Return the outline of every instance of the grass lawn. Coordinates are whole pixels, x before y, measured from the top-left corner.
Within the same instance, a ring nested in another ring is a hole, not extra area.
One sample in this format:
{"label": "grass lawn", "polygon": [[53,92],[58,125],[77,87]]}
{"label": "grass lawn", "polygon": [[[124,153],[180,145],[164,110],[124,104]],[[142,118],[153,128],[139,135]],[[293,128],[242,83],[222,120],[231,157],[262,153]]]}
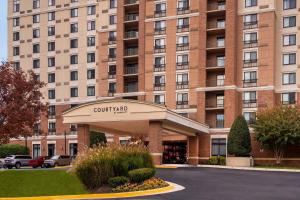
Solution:
{"label": "grass lawn", "polygon": [[23,197],[42,196],[65,195],[80,194],[84,194],[88,193],[84,186],[74,174],[65,172],[64,170],[25,170],[24,171],[18,170],[8,170],[0,172],[0,197]]}
{"label": "grass lawn", "polygon": [[272,169],[283,169],[296,170],[300,170],[300,167],[295,167],[281,166],[255,166],[255,168],[259,168]]}

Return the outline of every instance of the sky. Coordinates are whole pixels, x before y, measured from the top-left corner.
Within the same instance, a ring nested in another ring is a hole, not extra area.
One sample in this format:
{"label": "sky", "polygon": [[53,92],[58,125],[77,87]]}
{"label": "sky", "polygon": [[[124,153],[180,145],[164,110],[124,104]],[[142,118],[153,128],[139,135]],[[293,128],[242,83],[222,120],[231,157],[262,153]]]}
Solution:
{"label": "sky", "polygon": [[8,59],[7,58],[7,1],[5,0],[0,0],[0,28],[1,26],[0,35],[0,61]]}

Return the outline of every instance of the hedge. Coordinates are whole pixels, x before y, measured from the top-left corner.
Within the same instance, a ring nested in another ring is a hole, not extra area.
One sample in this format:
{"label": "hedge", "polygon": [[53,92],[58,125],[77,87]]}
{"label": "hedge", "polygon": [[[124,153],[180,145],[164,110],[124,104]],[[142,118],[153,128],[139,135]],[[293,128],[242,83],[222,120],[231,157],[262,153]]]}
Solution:
{"label": "hedge", "polygon": [[136,183],[140,183],[148,179],[152,178],[155,174],[155,170],[152,168],[140,168],[142,169],[137,169],[129,171],[129,177],[131,182]]}
{"label": "hedge", "polygon": [[4,145],[0,145],[0,158],[4,158],[10,155],[27,155],[29,154],[29,150],[28,147],[23,146],[18,144],[2,144]]}

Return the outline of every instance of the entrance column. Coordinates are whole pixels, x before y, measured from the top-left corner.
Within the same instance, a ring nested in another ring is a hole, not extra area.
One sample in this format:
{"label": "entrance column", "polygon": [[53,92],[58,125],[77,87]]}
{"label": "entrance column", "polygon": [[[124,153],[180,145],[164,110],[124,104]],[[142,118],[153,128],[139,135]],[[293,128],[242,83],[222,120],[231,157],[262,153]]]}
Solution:
{"label": "entrance column", "polygon": [[163,133],[162,122],[154,121],[150,121],[149,124],[148,138],[149,142],[148,147],[149,150],[151,155],[152,155],[153,161],[155,165],[159,165],[162,164],[162,158],[163,150],[162,141]]}
{"label": "entrance column", "polygon": [[197,135],[195,136],[189,136],[188,139],[188,164],[193,165],[198,165],[199,163],[199,139]]}
{"label": "entrance column", "polygon": [[83,151],[85,148],[89,147],[90,143],[89,129],[89,125],[78,125],[77,132],[78,147],[78,151],[79,153]]}

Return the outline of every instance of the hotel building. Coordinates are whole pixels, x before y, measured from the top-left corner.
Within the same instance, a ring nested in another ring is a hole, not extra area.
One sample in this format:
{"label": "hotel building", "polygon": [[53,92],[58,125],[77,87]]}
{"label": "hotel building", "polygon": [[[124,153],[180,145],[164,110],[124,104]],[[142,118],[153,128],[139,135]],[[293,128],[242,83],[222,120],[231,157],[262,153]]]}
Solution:
{"label": "hotel building", "polygon": [[[42,91],[49,106],[48,115],[42,116],[40,122],[35,126],[34,136],[25,140],[34,155],[75,154],[88,143],[88,132],[93,129],[106,133],[109,141],[124,142],[134,134],[146,134],[145,138],[154,156],[158,157],[157,162],[172,163],[204,163],[212,156],[219,155],[226,156],[227,136],[232,123],[238,115],[243,115],[249,124],[255,121],[257,111],[282,104],[298,104],[300,100],[299,91],[299,62],[297,58],[299,46],[299,18],[300,1],[294,0],[99,0],[8,0],[8,50],[9,60],[25,71],[33,70],[38,78],[48,84]],[[253,153],[256,164],[274,162],[272,153],[255,142],[253,137]],[[299,148],[291,148],[283,160],[288,164],[300,163]],[[25,138],[11,140],[12,142],[24,144]]]}

